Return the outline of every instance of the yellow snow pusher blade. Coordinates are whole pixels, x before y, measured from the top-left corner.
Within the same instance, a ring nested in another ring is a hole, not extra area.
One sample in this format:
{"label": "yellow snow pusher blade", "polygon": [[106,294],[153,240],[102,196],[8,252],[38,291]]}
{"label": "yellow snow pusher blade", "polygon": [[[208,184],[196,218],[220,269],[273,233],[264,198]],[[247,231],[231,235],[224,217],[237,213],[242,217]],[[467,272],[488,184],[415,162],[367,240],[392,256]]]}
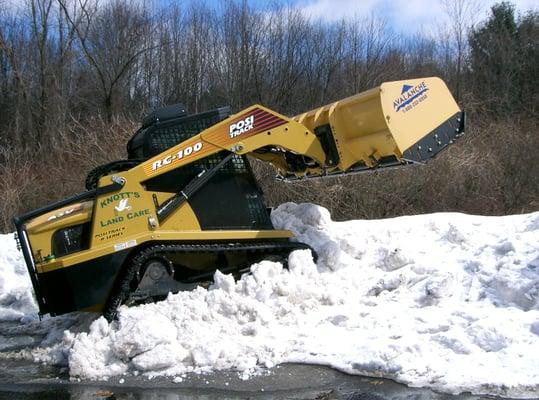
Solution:
{"label": "yellow snow pusher blade", "polygon": [[[297,121],[316,134],[326,153],[326,169],[316,176],[340,174],[428,161],[464,133],[465,116],[456,103],[444,82],[440,78],[433,77],[383,83],[378,87],[338,101],[293,117]],[[312,174],[302,178],[316,177]],[[291,179],[298,178],[293,176],[285,176]]]}

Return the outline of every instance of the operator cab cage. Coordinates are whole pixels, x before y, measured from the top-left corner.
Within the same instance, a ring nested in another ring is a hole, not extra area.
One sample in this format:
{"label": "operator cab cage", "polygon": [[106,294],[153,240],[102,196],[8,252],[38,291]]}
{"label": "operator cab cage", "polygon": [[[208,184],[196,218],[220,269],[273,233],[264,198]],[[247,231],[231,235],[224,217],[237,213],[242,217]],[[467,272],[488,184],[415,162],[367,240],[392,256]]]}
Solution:
{"label": "operator cab cage", "polygon": [[[273,229],[266,206],[263,201],[262,193],[254,177],[246,156],[234,154],[231,159],[191,200],[191,205],[195,212],[203,229]],[[195,114],[189,115],[182,103],[155,110],[144,118],[141,127],[130,140],[127,146],[128,160],[146,160],[196,135],[230,116],[231,112],[230,107],[226,106]],[[178,193],[193,179],[203,171],[208,171],[224,159],[228,152],[223,151],[142,182],[148,191]],[[215,199],[222,199],[223,204],[232,205],[232,211],[215,206]]]}
{"label": "operator cab cage", "polygon": [[226,106],[211,110],[195,114],[189,115],[182,104],[176,104],[155,110],[143,118],[142,125],[129,141],[127,145],[128,160],[139,159],[145,160],[162,152],[182,142],[225,119],[231,114],[230,107]]}

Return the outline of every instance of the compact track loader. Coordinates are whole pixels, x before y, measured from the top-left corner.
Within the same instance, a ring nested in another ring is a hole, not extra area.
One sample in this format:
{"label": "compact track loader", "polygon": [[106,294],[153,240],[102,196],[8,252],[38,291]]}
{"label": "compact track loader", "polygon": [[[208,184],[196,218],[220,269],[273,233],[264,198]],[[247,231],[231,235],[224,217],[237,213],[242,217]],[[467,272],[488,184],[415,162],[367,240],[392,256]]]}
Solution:
{"label": "compact track loader", "polygon": [[253,105],[231,116],[227,107],[189,116],[181,106],[170,106],[150,114],[128,144],[128,158],[99,167],[88,173],[85,192],[14,218],[17,236],[32,282],[41,314],[57,315],[77,310],[104,312],[110,319],[120,304],[144,301],[211,280],[215,270],[236,273],[244,271],[253,263],[265,259],[286,258],[291,251],[310,247],[295,241],[292,232],[274,229],[246,155],[272,164],[279,179],[287,181],[327,177],[426,162],[464,134],[464,117],[444,83],[438,77],[384,83],[379,87],[290,118],[259,105]]}

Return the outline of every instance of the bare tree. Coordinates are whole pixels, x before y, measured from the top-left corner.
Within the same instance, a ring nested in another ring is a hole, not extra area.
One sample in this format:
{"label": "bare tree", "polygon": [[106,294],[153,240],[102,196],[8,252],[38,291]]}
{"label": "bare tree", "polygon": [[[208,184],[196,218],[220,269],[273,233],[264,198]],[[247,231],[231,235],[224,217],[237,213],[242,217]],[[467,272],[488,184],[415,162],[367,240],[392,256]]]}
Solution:
{"label": "bare tree", "polygon": [[24,145],[26,140],[23,134],[25,130],[32,132],[32,108],[29,103],[30,99],[28,78],[30,78],[23,69],[23,62],[21,54],[16,51],[25,43],[24,36],[24,28],[20,27],[16,17],[10,18],[1,14],[2,22],[0,25],[0,54],[3,58],[5,89],[3,90],[4,96],[8,96],[11,91],[13,103],[8,107],[7,101],[5,111],[11,110],[14,117],[11,121],[5,121],[11,124],[9,131],[12,132],[11,139],[16,145]]}
{"label": "bare tree", "polygon": [[352,86],[354,92],[364,90],[377,84],[380,80],[381,75],[384,71],[383,65],[385,61],[385,57],[391,46],[394,41],[393,34],[388,31],[386,21],[372,15],[368,17],[351,21],[348,25],[347,37],[348,49],[345,59],[347,70],[347,77],[348,81]]}
{"label": "bare tree", "polygon": [[455,72],[454,76],[455,88],[455,96],[458,102],[461,98],[463,72],[464,66],[469,49],[468,42],[468,34],[473,27],[477,19],[478,13],[480,9],[480,3],[476,0],[442,0],[443,8],[449,20],[448,26],[449,36],[448,43],[452,51],[452,55],[455,61]]}
{"label": "bare tree", "polygon": [[64,13],[66,19],[74,29],[84,55],[95,74],[98,82],[106,117],[110,121],[115,110],[115,97],[116,91],[122,80],[130,71],[130,69],[139,57],[154,46],[147,47],[143,46],[143,37],[148,34],[150,27],[149,20],[143,4],[117,0],[100,8],[97,1],[83,0],[72,1],[71,7],[67,0],[57,0]]}
{"label": "bare tree", "polygon": [[49,46],[50,15],[53,2],[52,0],[29,0],[29,5],[31,13],[31,30],[37,53],[38,83],[38,114],[36,128],[36,141],[41,144],[46,128],[46,122],[47,106],[49,94],[49,62],[51,58],[48,53]]}

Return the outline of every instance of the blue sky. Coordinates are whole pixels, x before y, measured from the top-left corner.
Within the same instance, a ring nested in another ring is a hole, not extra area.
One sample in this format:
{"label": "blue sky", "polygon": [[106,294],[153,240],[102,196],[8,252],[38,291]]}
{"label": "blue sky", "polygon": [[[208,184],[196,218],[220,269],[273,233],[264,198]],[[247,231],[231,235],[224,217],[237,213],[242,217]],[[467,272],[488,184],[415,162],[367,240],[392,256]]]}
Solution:
{"label": "blue sky", "polygon": [[[404,1],[398,0],[281,0],[280,3],[288,4],[302,10],[308,15],[330,21],[357,16],[361,17],[373,15],[385,19],[390,27],[400,33],[414,34],[420,32],[435,32],[441,24],[448,23],[449,20],[443,6],[444,0],[408,0]],[[500,1],[492,0],[465,0],[473,9],[472,19],[477,22],[485,19],[491,6]],[[533,8],[537,10],[539,6],[539,0],[511,0],[518,12],[522,13]],[[267,7],[268,2],[261,0],[248,0],[249,3],[259,8]],[[207,0],[207,4],[219,4],[221,0]]]}
{"label": "blue sky", "polygon": [[[436,33],[440,26],[447,26],[450,22],[444,10],[443,3],[456,0],[323,0],[247,0],[249,4],[261,9],[267,8],[270,3],[288,4],[293,7],[301,10],[307,15],[329,21],[335,21],[342,18],[374,16],[384,19],[390,28],[399,33],[411,35],[418,33]],[[477,22],[486,18],[489,12],[490,6],[502,0],[463,0],[468,4],[473,4],[472,20]],[[531,9],[539,10],[539,0],[508,0],[516,5],[518,12],[523,13]],[[158,4],[177,3],[196,3],[200,1],[212,6],[220,4],[224,0],[141,0],[145,1],[154,1]],[[27,0],[0,0],[0,6],[15,6],[23,4]],[[102,3],[110,0],[96,0]]]}

